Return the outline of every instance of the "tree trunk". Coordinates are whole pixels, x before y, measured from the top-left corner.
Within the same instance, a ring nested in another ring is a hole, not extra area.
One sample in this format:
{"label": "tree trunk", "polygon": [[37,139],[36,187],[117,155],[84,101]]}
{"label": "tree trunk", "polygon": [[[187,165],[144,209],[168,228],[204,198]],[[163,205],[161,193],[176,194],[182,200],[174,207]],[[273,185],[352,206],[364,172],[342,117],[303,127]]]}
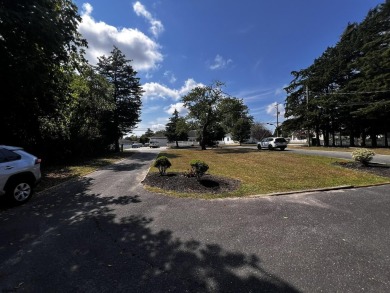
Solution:
{"label": "tree trunk", "polygon": [[370,134],[371,140],[372,143],[371,144],[372,147],[377,147],[377,138],[375,134],[373,133]]}
{"label": "tree trunk", "polygon": [[354,137],[354,133],[352,129],[350,132],[350,138],[349,136],[350,140],[350,147],[355,147]]}
{"label": "tree trunk", "polygon": [[119,140],[120,139],[116,139],[115,142],[115,147],[114,151],[118,153],[119,151],[120,153]]}
{"label": "tree trunk", "polygon": [[316,145],[319,146],[320,146],[320,130],[318,125],[316,125],[316,130],[315,128],[316,136]]}
{"label": "tree trunk", "polygon": [[327,125],[326,129],[323,130],[324,136],[324,146],[329,147],[329,132],[328,127]]}
{"label": "tree trunk", "polygon": [[385,141],[384,144],[385,147],[389,147],[388,140],[388,135],[387,131],[385,131],[384,136]]}
{"label": "tree trunk", "polygon": [[364,147],[366,146],[366,134],[364,130],[362,133],[362,141],[361,146]]}
{"label": "tree trunk", "polygon": [[177,139],[176,142],[176,147],[179,148],[179,145]]}

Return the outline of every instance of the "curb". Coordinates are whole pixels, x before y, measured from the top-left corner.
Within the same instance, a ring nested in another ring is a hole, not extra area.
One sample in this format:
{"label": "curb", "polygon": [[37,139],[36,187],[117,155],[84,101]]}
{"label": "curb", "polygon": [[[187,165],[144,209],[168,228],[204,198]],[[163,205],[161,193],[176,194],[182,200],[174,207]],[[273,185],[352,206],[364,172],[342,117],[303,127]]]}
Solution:
{"label": "curb", "polygon": [[245,197],[238,197],[241,198],[255,198],[267,196],[277,196],[294,194],[307,193],[317,192],[324,191],[329,191],[338,190],[349,189],[362,188],[373,187],[377,186],[390,185],[390,181],[386,183],[381,183],[365,185],[360,186],[348,185],[324,188],[313,189],[303,190],[293,191],[283,192],[264,194],[247,196]]}
{"label": "curb", "polygon": [[247,196],[246,198],[254,198],[268,196],[277,196],[294,194],[305,193],[309,193],[323,191],[330,191],[334,190],[351,189],[356,187],[352,185],[341,185],[343,186],[330,187],[324,188],[310,189],[302,190],[290,191],[273,193],[256,195]]}

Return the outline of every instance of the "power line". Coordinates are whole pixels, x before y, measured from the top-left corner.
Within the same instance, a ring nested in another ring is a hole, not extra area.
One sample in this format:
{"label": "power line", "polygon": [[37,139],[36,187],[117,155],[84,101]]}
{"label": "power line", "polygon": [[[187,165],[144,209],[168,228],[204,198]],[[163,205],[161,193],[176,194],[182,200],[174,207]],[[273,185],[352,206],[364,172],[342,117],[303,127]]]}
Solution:
{"label": "power line", "polygon": [[310,92],[311,94],[326,95],[349,95],[364,94],[368,94],[385,93],[389,93],[390,91],[390,90],[384,90],[380,91],[375,91],[357,92],[338,92],[324,93],[314,92]]}

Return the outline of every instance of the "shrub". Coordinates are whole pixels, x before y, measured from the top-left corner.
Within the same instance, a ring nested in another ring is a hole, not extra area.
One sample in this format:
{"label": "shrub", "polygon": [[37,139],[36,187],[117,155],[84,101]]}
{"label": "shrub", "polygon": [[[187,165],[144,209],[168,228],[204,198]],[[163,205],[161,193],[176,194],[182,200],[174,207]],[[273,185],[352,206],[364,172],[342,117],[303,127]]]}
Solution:
{"label": "shrub", "polygon": [[154,164],[154,167],[158,168],[161,176],[166,174],[166,170],[170,167],[171,167],[171,164],[168,158],[164,156],[160,156],[162,157],[157,158]]}
{"label": "shrub", "polygon": [[352,157],[354,160],[359,162],[364,165],[368,165],[368,163],[373,159],[373,155],[374,157],[376,153],[371,150],[360,148],[361,149],[357,149],[352,152]]}
{"label": "shrub", "polygon": [[198,160],[192,160],[190,163],[192,170],[193,174],[194,172],[198,180],[206,173],[209,168],[209,167],[205,162]]}

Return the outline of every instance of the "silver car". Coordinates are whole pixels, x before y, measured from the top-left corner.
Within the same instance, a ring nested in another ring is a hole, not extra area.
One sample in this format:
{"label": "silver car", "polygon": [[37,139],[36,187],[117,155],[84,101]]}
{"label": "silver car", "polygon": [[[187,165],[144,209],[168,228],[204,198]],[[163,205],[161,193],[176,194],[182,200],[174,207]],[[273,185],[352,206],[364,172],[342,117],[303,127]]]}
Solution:
{"label": "silver car", "polygon": [[41,175],[40,166],[41,160],[25,151],[19,147],[0,145],[0,195],[5,195],[13,204],[21,204],[29,200],[33,193],[33,189],[37,183],[41,180]]}
{"label": "silver car", "polygon": [[271,150],[278,148],[283,151],[287,146],[287,141],[285,138],[281,137],[267,137],[269,138],[264,138],[264,139],[257,143],[257,147],[260,151],[263,147],[264,148]]}

